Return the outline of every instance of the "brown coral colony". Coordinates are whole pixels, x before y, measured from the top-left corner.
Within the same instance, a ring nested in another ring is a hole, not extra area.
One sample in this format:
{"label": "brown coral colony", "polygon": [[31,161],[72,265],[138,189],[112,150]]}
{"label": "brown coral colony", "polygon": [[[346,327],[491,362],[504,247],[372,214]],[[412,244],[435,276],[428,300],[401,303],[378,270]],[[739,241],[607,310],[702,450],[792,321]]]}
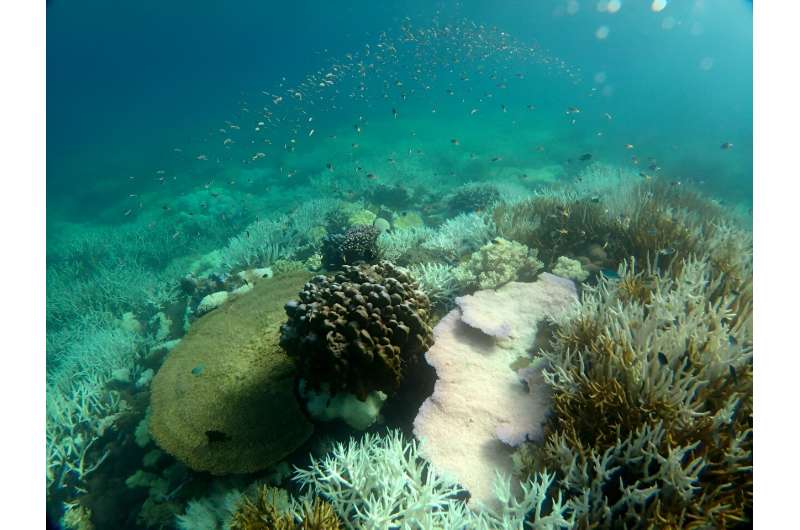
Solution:
{"label": "brown coral colony", "polygon": [[314,277],[299,294],[299,301],[290,301],[285,307],[289,320],[281,329],[281,344],[296,361],[299,375],[317,390],[324,383],[329,384],[332,392],[350,392],[363,401],[371,391],[378,390],[391,394],[399,387],[407,365],[416,362],[432,344],[432,331],[429,325],[430,302],[405,272],[384,261],[375,265],[343,266],[342,272]]}

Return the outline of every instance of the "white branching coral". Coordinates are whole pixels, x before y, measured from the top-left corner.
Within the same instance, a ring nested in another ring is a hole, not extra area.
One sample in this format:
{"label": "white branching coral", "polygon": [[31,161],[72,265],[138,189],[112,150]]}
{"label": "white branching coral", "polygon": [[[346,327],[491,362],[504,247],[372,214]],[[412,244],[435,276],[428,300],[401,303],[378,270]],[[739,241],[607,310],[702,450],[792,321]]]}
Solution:
{"label": "white branching coral", "polygon": [[382,258],[390,261],[397,262],[401,261],[411,250],[415,248],[432,235],[435,232],[430,228],[423,226],[392,230],[381,233],[377,240],[377,245]]}
{"label": "white branching coral", "polygon": [[447,221],[422,243],[422,247],[440,254],[443,258],[452,259],[478,248],[490,240],[496,234],[496,228],[491,218],[483,214],[472,213],[468,214],[461,214]]}
{"label": "white branching coral", "polygon": [[289,223],[287,217],[283,216],[275,219],[266,219],[253,222],[240,234],[231,238],[226,246],[221,252],[221,260],[226,272],[238,267],[267,266],[279,258],[288,258],[290,254],[288,249],[292,243],[288,227]]}
{"label": "white branching coral", "polygon": [[296,469],[295,478],[304,488],[322,496],[332,504],[337,514],[353,528],[372,528],[376,529],[409,527],[426,528],[452,527],[453,518],[464,520],[466,507],[456,497],[463,492],[456,483],[439,475],[419,456],[416,443],[405,441],[399,431],[393,431],[383,437],[368,433],[359,441],[352,440],[346,445],[338,444],[329,455],[320,460],[312,459],[309,469]]}
{"label": "white branching coral", "polygon": [[468,509],[463,499],[466,494],[454,481],[438,473],[419,455],[417,442],[405,440],[399,431],[390,431],[383,436],[367,433],[358,441],[352,439],[346,444],[337,444],[329,455],[320,460],[313,459],[308,469],[296,469],[294,478],[301,486],[307,496],[319,495],[330,503],[346,528],[363,530],[410,529],[429,529],[455,530],[467,528],[481,530],[534,529],[564,529],[573,527],[568,508],[559,498],[549,498],[548,493],[553,481],[553,474],[543,473],[521,485],[521,496],[515,492],[509,479],[498,475],[494,490],[500,502],[500,509],[475,512]]}
{"label": "white branching coral", "polygon": [[433,303],[446,307],[450,306],[455,296],[470,283],[474,280],[473,274],[463,266],[456,266],[432,262],[412,265],[409,269],[412,275],[418,282],[421,288]]}

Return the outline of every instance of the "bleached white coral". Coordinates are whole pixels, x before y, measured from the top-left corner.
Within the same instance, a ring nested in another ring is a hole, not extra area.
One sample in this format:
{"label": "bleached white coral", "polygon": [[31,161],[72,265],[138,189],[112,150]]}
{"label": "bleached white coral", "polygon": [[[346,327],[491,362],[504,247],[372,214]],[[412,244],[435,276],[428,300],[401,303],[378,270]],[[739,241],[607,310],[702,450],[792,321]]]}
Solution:
{"label": "bleached white coral", "polygon": [[452,259],[478,248],[494,237],[496,230],[494,222],[486,214],[470,213],[468,214],[461,214],[447,221],[422,243],[422,247],[440,254],[443,258]]}
{"label": "bleached white coral", "polygon": [[420,456],[415,442],[406,442],[399,431],[390,431],[385,437],[367,433],[360,441],[351,440],[346,444],[337,444],[331,454],[319,460],[312,458],[309,469],[296,469],[295,478],[303,488],[323,496],[349,528],[379,529],[392,528],[455,528],[453,521],[465,521],[467,517],[465,505],[456,497],[464,492],[456,483],[436,473]]}
{"label": "bleached white coral", "polygon": [[435,232],[428,227],[420,226],[382,232],[377,239],[377,245],[383,259],[395,262],[402,259],[410,250],[416,247],[423,241],[430,237]]}
{"label": "bleached white coral", "polygon": [[468,284],[473,278],[472,273],[464,267],[432,262],[412,265],[409,270],[427,296],[434,302],[448,304],[458,292]]}
{"label": "bleached white coral", "polygon": [[275,219],[266,219],[253,222],[240,234],[231,238],[225,248],[221,250],[221,260],[226,272],[237,267],[250,266],[267,266],[279,258],[288,258],[290,254],[291,237],[288,229],[288,218],[284,216]]}

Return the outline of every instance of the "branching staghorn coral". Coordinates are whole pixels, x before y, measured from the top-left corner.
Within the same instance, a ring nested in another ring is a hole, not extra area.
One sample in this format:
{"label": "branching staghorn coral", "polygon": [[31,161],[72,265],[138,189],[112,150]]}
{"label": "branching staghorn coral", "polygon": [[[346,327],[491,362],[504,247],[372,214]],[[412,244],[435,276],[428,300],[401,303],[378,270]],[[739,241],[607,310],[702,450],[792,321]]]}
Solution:
{"label": "branching staghorn coral", "polygon": [[450,479],[441,475],[419,456],[417,443],[405,441],[400,431],[390,431],[383,436],[367,433],[358,441],[351,439],[346,445],[338,443],[329,455],[320,460],[312,459],[309,469],[296,469],[294,478],[309,495],[319,495],[328,501],[346,528],[375,530],[396,529],[448,529],[505,530],[510,528],[527,529],[564,529],[573,527],[567,506],[560,499],[547,496],[553,481],[553,475],[544,473],[522,484],[522,495],[514,495],[508,478],[498,476],[494,490],[502,505],[499,510],[469,511],[463,499],[466,492]]}
{"label": "branching staghorn coral", "polygon": [[741,279],[733,283],[741,284],[748,275],[752,244],[748,229],[733,223],[718,204],[689,188],[657,179],[638,182],[622,179],[616,187],[607,188],[605,193],[591,194],[596,188],[574,191],[546,190],[529,199],[514,203],[501,203],[491,213],[499,235],[537,249],[546,266],[552,267],[559,256],[582,257],[593,244],[602,248],[614,267],[631,257],[642,263],[657,261],[661,269],[679,269],[685,259],[708,255],[719,271]]}
{"label": "branching staghorn coral", "polygon": [[449,308],[460,289],[464,288],[472,278],[471,274],[463,268],[445,264],[432,262],[412,265],[409,269],[412,275],[417,281],[434,306],[441,308]]}
{"label": "branching staghorn coral", "polygon": [[409,252],[434,234],[433,229],[423,226],[391,230],[381,233],[377,240],[377,243],[381,258],[400,264],[404,262],[406,257]]}
{"label": "branching staghorn coral", "polygon": [[253,222],[240,234],[231,238],[227,246],[221,251],[222,263],[226,271],[241,267],[257,266],[262,267],[267,266],[277,259],[290,257],[290,248],[293,243],[292,238],[293,232],[289,230],[289,222],[288,217],[282,216],[276,219],[266,219]]}
{"label": "branching staghorn coral", "polygon": [[461,214],[447,221],[422,243],[422,247],[438,254],[445,259],[454,259],[468,252],[475,250],[490,240],[496,233],[495,223],[486,215],[475,213]]}
{"label": "branching staghorn coral", "polygon": [[47,486],[49,494],[61,487],[70,487],[79,492],[86,492],[86,478],[102,464],[109,455],[108,451],[102,451],[93,446],[126,410],[126,404],[121,401],[117,392],[107,390],[105,386],[106,380],[96,373],[89,373],[71,382],[68,388],[53,386],[48,386],[46,398],[46,413]]}
{"label": "branching staghorn coral", "polygon": [[[602,280],[598,286],[585,290],[581,306],[555,321],[557,327],[551,347],[541,352],[548,365],[543,376],[553,390],[553,413],[549,421],[544,444],[536,449],[532,469],[545,468],[556,473],[558,488],[574,511],[578,528],[644,526],[671,528],[698,527],[727,527],[748,519],[752,506],[752,326],[750,305],[739,303],[740,292],[724,294],[725,276],[716,271],[710,260],[687,259],[675,276],[650,268],[638,273],[633,265],[620,267],[620,282]],[[628,286],[637,285],[632,295]]]}

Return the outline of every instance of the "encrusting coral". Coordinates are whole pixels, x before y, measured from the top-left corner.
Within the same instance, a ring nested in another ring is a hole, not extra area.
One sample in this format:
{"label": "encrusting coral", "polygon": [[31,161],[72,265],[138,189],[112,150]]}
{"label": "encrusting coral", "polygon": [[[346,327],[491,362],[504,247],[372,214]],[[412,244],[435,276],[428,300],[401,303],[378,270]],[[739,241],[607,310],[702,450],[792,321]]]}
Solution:
{"label": "encrusting coral", "polygon": [[571,314],[556,318],[557,330],[551,347],[541,353],[547,365],[543,375],[553,390],[553,409],[544,443],[529,450],[529,472],[543,468],[556,473],[558,489],[572,508],[578,528],[610,527],[725,528],[749,521],[752,508],[752,432],[752,307],[739,301],[740,294],[722,294],[726,281],[709,260],[690,259],[684,262],[676,275],[650,268],[640,272],[631,264],[620,267],[620,282],[603,279],[597,287],[586,288],[581,305]]}
{"label": "encrusting coral", "polygon": [[332,392],[350,392],[363,401],[370,392],[378,390],[390,395],[398,388],[408,365],[417,362],[432,343],[432,331],[429,324],[430,302],[408,275],[387,261],[372,265],[344,266],[339,273],[315,276],[300,292],[298,301],[291,301],[284,306],[289,320],[281,327],[281,344],[296,361],[298,375],[317,391],[326,383]]}

